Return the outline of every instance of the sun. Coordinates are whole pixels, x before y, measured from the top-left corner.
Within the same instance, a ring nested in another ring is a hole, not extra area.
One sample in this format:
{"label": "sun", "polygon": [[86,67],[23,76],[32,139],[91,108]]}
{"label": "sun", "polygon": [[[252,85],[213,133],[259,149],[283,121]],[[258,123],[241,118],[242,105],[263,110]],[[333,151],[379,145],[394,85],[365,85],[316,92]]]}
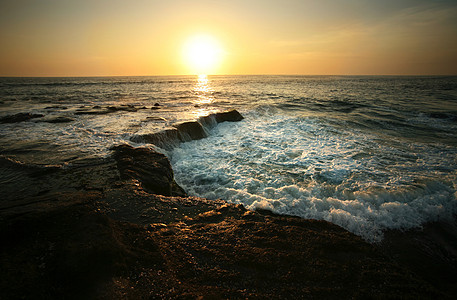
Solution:
{"label": "sun", "polygon": [[197,35],[189,38],[184,45],[183,50],[183,59],[185,64],[191,73],[199,75],[202,74],[213,74],[215,73],[220,62],[222,57],[222,50],[217,40],[211,36],[207,35]]}

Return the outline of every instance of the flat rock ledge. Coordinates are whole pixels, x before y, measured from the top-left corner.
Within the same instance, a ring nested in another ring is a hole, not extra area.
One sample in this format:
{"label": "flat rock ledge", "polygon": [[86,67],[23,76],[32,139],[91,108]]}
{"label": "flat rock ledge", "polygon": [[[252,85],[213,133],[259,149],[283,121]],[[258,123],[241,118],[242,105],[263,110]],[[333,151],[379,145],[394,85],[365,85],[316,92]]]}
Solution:
{"label": "flat rock ledge", "polygon": [[409,236],[398,233],[381,245],[371,245],[340,227],[325,221],[307,220],[296,217],[277,215],[268,211],[250,211],[239,205],[181,195],[174,182],[171,167],[166,157],[149,149],[120,145],[113,148],[113,157],[75,167],[53,168],[52,172],[34,168],[10,160],[3,171],[18,172],[34,192],[10,195],[8,202],[0,199],[0,299],[266,299],[372,299],[454,299],[457,294],[455,289],[457,276],[452,276],[454,262],[439,249],[430,248],[431,242],[414,244],[418,249],[428,249],[431,253],[415,250],[412,259],[420,262],[423,269],[433,265],[443,273],[439,283],[429,279],[421,270],[410,267],[412,262],[405,263],[408,253],[412,253],[406,240]]}
{"label": "flat rock ledge", "polygon": [[175,182],[172,168],[168,159],[165,155],[146,148],[134,148],[126,144],[113,147],[114,153],[113,157],[116,160],[121,179],[127,180],[131,179],[141,181],[142,188],[146,191],[155,194],[169,196],[186,196],[184,190]]}
{"label": "flat rock ledge", "polygon": [[161,148],[168,150],[173,148],[182,142],[201,139],[207,137],[207,134],[205,128],[211,128],[222,122],[237,122],[244,119],[242,115],[236,110],[231,110],[229,111],[216,113],[201,117],[195,121],[190,121],[173,124],[172,127],[155,133],[145,134],[133,136],[130,140],[136,143],[148,143],[153,144]]}

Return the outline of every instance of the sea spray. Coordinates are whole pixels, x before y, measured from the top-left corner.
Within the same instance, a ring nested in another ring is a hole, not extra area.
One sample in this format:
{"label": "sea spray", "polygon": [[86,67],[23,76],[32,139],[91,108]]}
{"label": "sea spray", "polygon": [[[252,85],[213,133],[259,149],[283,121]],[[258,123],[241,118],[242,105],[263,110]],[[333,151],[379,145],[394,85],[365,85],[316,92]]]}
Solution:
{"label": "sea spray", "polygon": [[211,130],[209,138],[182,144],[170,153],[178,183],[191,195],[214,199],[220,198],[243,205],[250,209],[262,208],[283,214],[330,221],[343,227],[369,241],[380,241],[384,229],[407,229],[417,227],[426,222],[450,217],[457,212],[456,190],[454,184],[456,180],[455,164],[455,152],[448,153],[428,144],[396,144],[391,141],[380,143],[378,135],[352,129],[335,128],[320,118],[263,113],[257,110],[247,113],[245,121],[234,124],[221,124]]}

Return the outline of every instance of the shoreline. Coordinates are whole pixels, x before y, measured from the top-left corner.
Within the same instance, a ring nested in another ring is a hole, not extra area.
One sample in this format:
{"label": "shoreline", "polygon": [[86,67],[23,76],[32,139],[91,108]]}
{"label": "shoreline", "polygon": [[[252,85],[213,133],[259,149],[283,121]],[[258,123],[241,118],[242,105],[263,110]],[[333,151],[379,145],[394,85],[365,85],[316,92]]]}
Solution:
{"label": "shoreline", "polygon": [[325,221],[307,220],[261,210],[249,211],[240,205],[186,196],[174,181],[171,167],[166,156],[149,149],[121,145],[113,148],[113,156],[98,163],[74,168],[32,168],[22,165],[11,165],[23,176],[40,187],[30,195],[19,195],[0,206],[0,237],[3,242],[0,248],[1,276],[0,296],[7,298],[146,298],[310,298],[364,298],[368,297],[389,298],[452,298],[456,296],[456,223],[433,223],[424,225],[424,230],[394,231],[386,232],[384,242],[374,245],[338,226]]}

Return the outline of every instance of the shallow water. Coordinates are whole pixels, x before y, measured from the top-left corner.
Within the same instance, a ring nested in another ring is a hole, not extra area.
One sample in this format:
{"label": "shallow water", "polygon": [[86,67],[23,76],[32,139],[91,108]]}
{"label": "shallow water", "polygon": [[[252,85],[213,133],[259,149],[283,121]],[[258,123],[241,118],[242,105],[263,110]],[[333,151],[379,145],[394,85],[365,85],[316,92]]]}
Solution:
{"label": "shallow water", "polygon": [[[267,208],[276,212],[331,221],[371,241],[380,240],[383,230],[393,228],[406,229],[419,226],[426,222],[450,217],[457,212],[457,77],[375,77],[353,76],[219,76],[206,78],[184,77],[56,78],[0,78],[0,117],[20,112],[42,113],[44,117],[18,123],[0,124],[0,155],[35,164],[65,164],[70,166],[85,158],[109,156],[111,145],[125,142],[138,146],[129,140],[132,136],[159,131],[177,122],[194,119],[214,112],[235,108],[245,116],[243,122],[223,123],[208,129],[209,138],[184,143],[170,151],[159,149],[170,157],[178,183],[191,195],[213,199],[220,198],[243,204],[249,208]],[[83,112],[130,105],[134,110],[118,110],[104,114],[87,114]],[[63,115],[75,120],[67,123],[49,123],[45,120]]]}

